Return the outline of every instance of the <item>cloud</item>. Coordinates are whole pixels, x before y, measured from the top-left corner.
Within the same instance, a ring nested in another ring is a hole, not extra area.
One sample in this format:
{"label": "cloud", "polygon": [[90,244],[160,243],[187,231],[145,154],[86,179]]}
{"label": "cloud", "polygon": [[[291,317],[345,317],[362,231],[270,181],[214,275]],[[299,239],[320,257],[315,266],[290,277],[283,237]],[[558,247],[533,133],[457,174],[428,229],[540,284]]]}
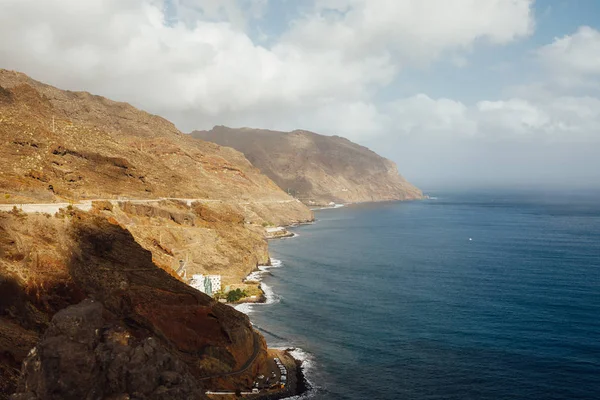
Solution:
{"label": "cloud", "polygon": [[378,0],[316,0],[315,13],[295,21],[293,28],[286,36],[285,40],[300,44],[311,51],[329,51],[333,49],[342,49],[348,59],[379,53],[391,53],[399,63],[413,62],[428,63],[450,50],[471,48],[475,42],[480,40],[494,44],[505,44],[532,33],[534,26],[532,7],[533,0],[461,0],[449,1],[427,0],[400,1]]}
{"label": "cloud", "polygon": [[557,38],[550,44],[544,46],[536,51],[536,55],[546,69],[552,73],[554,78],[561,84],[565,86],[588,85],[592,79],[596,85],[600,76],[600,32],[588,26],[582,26],[573,34]]}
{"label": "cloud", "polygon": [[[238,29],[245,30],[250,20],[262,18],[268,5],[268,0],[165,0],[163,4],[163,10],[168,17],[168,20],[175,22],[182,22],[193,28],[199,20],[218,22],[229,22]],[[156,3],[160,5],[160,0]]]}
{"label": "cloud", "polygon": [[494,142],[500,141],[561,142],[577,142],[588,141],[600,143],[600,99],[592,97],[552,97],[542,101],[531,101],[520,98],[513,98],[506,100],[481,101],[471,105],[445,98],[433,99],[423,93],[409,98],[397,100],[390,104],[389,115],[393,116],[389,130],[405,137],[412,136],[421,136],[438,139],[462,139],[472,137],[480,140],[485,139]]}
{"label": "cloud", "polygon": [[[447,2],[416,0],[402,2],[374,0],[316,1],[313,8],[289,21],[290,28],[268,47],[258,44],[247,32],[248,21],[262,18],[267,1],[231,0],[59,0],[41,2],[33,0],[1,0],[0,31],[0,59],[4,68],[20,70],[48,83],[74,90],[86,90],[124,101],[172,119],[183,129],[205,128],[207,120],[227,123],[230,116],[242,122],[240,116],[253,114],[251,120],[261,125],[271,125],[273,108],[285,115],[303,115],[303,126],[327,126],[344,134],[346,129],[355,130],[337,110],[354,110],[353,117],[368,122],[376,113],[373,99],[378,89],[392,83],[402,66],[415,62],[431,62],[448,50],[464,64],[458,52],[471,46],[480,39],[497,44],[503,44],[530,33],[533,25],[530,0],[471,0],[453,1],[451,11]],[[335,113],[325,117],[326,110]],[[364,121],[356,126],[365,127]]]}
{"label": "cloud", "polygon": [[469,114],[470,112],[467,106],[460,102],[454,100],[442,98],[440,99],[433,99],[423,93],[418,95],[403,99],[399,99],[389,104],[388,109],[389,114],[393,116],[393,125],[388,128],[405,135],[462,136],[470,136],[477,133],[477,122]]}
{"label": "cloud", "polygon": [[[520,82],[505,96],[468,102],[453,99],[453,94],[429,95],[422,92],[418,71],[426,68],[431,72],[436,64],[463,74],[473,73],[479,64],[470,58],[482,47],[503,46],[527,37],[534,32],[534,0],[317,0],[285,3],[285,21],[277,21],[277,29],[269,29],[272,1],[232,0],[0,0],[0,67],[19,70],[45,82],[66,89],[88,91],[123,101],[170,119],[182,130],[204,129],[219,124],[289,130],[298,128],[346,136],[398,160],[413,160],[415,177],[428,167],[431,176],[457,164],[457,158],[486,157],[495,150],[516,151],[526,144],[532,149],[545,144],[588,143],[590,149],[599,144],[600,120],[597,90],[600,79],[600,33],[586,26],[533,52],[548,74],[540,74],[537,81]],[[517,59],[508,59],[494,68],[507,76],[520,65]],[[478,87],[467,87],[471,99],[477,95]],[[401,86],[407,80],[416,91]],[[263,30],[270,34],[267,41],[260,34]],[[427,166],[432,159],[446,160]]]}

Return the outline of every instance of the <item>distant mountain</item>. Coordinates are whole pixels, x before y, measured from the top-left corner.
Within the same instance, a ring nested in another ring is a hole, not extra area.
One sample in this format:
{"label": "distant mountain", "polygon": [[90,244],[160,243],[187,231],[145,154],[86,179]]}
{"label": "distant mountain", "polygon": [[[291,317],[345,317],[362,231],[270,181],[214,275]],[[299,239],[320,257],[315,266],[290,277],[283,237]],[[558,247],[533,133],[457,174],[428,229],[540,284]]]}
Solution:
{"label": "distant mountain", "polygon": [[399,174],[395,163],[378,155],[369,149],[338,136],[326,136],[306,131],[283,132],[248,128],[234,129],[223,126],[217,126],[209,131],[193,131],[192,136],[224,146],[232,147],[244,153],[248,160],[283,189],[308,204],[342,203],[421,199],[423,195],[419,189],[410,183]]}

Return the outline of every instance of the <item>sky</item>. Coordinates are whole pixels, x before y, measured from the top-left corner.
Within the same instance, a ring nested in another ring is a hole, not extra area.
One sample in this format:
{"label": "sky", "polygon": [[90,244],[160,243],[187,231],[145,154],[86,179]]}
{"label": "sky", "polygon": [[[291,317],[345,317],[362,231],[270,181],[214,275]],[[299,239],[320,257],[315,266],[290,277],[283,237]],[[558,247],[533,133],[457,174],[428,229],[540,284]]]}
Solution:
{"label": "sky", "polygon": [[171,120],[184,132],[220,125],[286,130],[300,129],[347,137],[395,161],[402,175],[426,190],[449,187],[552,187],[576,190],[600,185],[600,0],[72,0],[0,0],[0,68],[16,70],[63,89],[84,90],[131,104]]}

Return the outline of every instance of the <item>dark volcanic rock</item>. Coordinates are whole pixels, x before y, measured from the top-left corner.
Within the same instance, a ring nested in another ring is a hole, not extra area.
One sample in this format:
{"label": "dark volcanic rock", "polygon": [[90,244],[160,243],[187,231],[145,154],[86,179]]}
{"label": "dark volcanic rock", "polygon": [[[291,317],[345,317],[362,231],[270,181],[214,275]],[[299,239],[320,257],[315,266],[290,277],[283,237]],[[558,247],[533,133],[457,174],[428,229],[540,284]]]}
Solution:
{"label": "dark volcanic rock", "polygon": [[24,362],[19,392],[10,398],[16,400],[43,399],[131,399],[201,399],[206,397],[187,367],[169,349],[152,336],[136,338],[129,329],[114,321],[114,316],[107,312],[100,302],[88,299],[77,305],[71,306],[56,314],[39,344],[32,350]]}
{"label": "dark volcanic rock", "polygon": [[[233,390],[248,387],[266,361],[266,344],[253,329],[247,316],[188,286],[155,265],[151,253],[141,247],[127,230],[101,217],[75,211],[54,218],[43,216],[28,216],[0,213],[0,288],[6,289],[10,296],[0,296],[0,400],[19,388],[19,399],[101,399],[124,395],[139,399],[202,398],[195,393],[201,387]],[[36,350],[28,355],[28,351],[37,344]]]}

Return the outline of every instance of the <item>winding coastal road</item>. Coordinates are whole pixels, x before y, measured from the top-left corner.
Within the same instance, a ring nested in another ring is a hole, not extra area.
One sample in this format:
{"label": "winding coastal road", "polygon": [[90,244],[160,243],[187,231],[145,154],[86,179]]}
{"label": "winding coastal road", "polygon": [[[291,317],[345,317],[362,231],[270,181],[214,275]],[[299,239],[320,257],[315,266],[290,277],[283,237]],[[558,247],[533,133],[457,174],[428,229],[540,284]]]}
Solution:
{"label": "winding coastal road", "polygon": [[[32,203],[16,204],[0,204],[0,211],[10,211],[15,207],[25,213],[43,213],[54,214],[60,210],[70,206],[83,211],[89,211],[92,207],[92,203],[100,201],[109,202],[115,205],[121,202],[127,202],[137,204],[147,204],[158,203],[167,200],[172,200],[183,201],[189,206],[194,202],[231,202],[226,200],[208,199],[195,199],[173,198],[159,198],[157,199],[101,199],[85,200],[74,203],[40,203],[36,204]],[[283,203],[300,202],[296,199],[288,200],[266,200],[252,201],[232,202],[240,205],[256,204],[279,204]]]}

